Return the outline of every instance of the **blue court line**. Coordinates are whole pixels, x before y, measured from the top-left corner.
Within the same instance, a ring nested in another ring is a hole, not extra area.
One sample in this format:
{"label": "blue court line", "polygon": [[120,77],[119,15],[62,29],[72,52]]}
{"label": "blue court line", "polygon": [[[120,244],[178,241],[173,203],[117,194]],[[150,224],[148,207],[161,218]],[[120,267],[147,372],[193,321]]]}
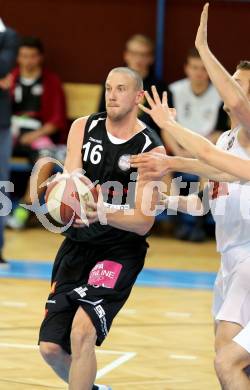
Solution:
{"label": "blue court line", "polygon": [[[154,269],[144,268],[138,277],[136,283],[137,286],[159,287],[177,288],[200,289],[212,289],[215,279],[216,273],[210,272],[187,271],[181,270]],[[10,261],[8,269],[0,269],[0,278],[36,279],[49,280],[51,275],[52,264],[48,262],[41,262],[23,261]]]}

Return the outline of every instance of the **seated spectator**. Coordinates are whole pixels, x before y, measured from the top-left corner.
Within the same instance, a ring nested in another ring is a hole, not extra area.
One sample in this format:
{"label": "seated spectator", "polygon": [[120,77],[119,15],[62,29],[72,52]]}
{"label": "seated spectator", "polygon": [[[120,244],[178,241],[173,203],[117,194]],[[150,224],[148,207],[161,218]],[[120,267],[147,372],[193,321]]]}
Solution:
{"label": "seated spectator", "polygon": [[[165,82],[157,79],[154,75],[153,69],[154,59],[154,44],[152,40],[146,36],[139,34],[133,36],[126,42],[123,57],[123,59],[126,65],[140,74],[143,79],[144,89],[151,93],[151,86],[155,85],[160,95],[161,95],[164,90],[167,90],[167,86]],[[149,126],[154,129],[160,134],[160,130],[159,129],[152,120],[148,114],[142,113],[140,115],[140,119]],[[99,111],[101,112],[106,110],[105,101],[105,87],[103,89],[99,105]],[[172,108],[171,93],[168,94],[169,104]]]}
{"label": "seated spectator", "polygon": [[[177,112],[177,121],[182,125],[208,138],[215,143],[221,133],[228,129],[228,117],[226,113],[223,109],[223,105],[220,96],[214,87],[210,82],[207,72],[196,48],[189,50],[184,70],[187,77],[170,84],[169,88],[172,93],[172,102]],[[203,241],[206,237],[204,226],[204,218],[198,217],[190,217],[186,223],[182,220],[186,216],[179,215],[175,234],[177,238],[193,241]],[[174,155],[186,157],[190,157],[189,153],[179,145],[173,138],[165,133],[161,136]],[[197,181],[200,179],[195,176],[189,176],[182,174],[184,182],[193,181]],[[178,172],[177,176],[181,175]]]}
{"label": "seated spectator", "polygon": [[[44,51],[42,43],[38,38],[32,37],[26,37],[22,39],[19,49],[17,60],[18,67],[12,73],[12,84],[11,89],[13,117],[12,118],[12,130],[14,145],[13,156],[26,156],[33,165],[43,154],[44,149],[53,148],[60,140],[66,127],[66,120],[65,99],[61,83],[57,75],[53,73],[44,67]],[[19,205],[8,219],[8,226],[14,228],[22,228],[26,225],[29,215],[28,211]],[[38,178],[37,189],[38,198],[41,195],[44,189],[38,187],[50,176],[52,168],[52,164],[47,164],[41,168]],[[28,204],[31,202],[30,195],[30,184],[29,182],[22,202]]]}

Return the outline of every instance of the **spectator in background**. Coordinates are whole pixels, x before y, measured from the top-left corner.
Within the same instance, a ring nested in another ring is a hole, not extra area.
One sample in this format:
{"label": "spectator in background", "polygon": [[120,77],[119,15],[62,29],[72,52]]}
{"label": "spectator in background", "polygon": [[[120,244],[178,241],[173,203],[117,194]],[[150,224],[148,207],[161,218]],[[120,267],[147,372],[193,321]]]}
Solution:
{"label": "spectator in background", "polygon": [[[189,128],[198,133],[206,137],[215,143],[222,131],[228,130],[228,117],[226,113],[223,109],[223,105],[220,96],[214,87],[210,82],[207,72],[196,48],[194,48],[189,51],[184,69],[185,73],[187,77],[170,84],[169,88],[172,94],[172,102],[177,112],[177,121],[183,126]],[[204,226],[205,218],[195,217],[189,217],[187,221],[186,217],[180,214],[177,219],[177,225],[175,233],[177,238],[193,241],[202,241],[206,239],[206,234]],[[186,157],[190,157],[189,153],[184,149],[170,136],[164,132],[161,136],[174,155]],[[184,182],[198,181],[198,177],[182,174]]]}
{"label": "spectator in background", "polygon": [[[136,34],[131,37],[126,43],[124,52],[123,59],[126,65],[130,68],[138,72],[143,79],[144,89],[151,93],[151,86],[155,85],[161,96],[163,91],[168,89],[164,81],[156,79],[154,75],[153,69],[154,59],[154,44],[152,40],[146,36],[140,34]],[[142,112],[139,117],[142,121],[150,127],[156,130],[160,135],[160,130],[152,120],[149,115]],[[98,110],[99,112],[106,111],[105,100],[105,89],[104,87],[101,97]],[[168,93],[169,104],[172,108],[171,94],[168,90]]]}
{"label": "spectator in background", "polygon": [[[41,41],[35,37],[26,37],[22,39],[19,49],[17,60],[18,66],[12,73],[13,82],[11,87],[12,105],[13,112],[12,123],[12,131],[14,143],[14,156],[27,156],[33,165],[43,154],[44,149],[54,148],[55,144],[59,142],[66,128],[66,119],[65,98],[60,80],[57,75],[53,73],[44,67],[44,50]],[[29,216],[29,211],[19,205],[8,219],[7,223],[9,227],[18,229],[25,227]],[[38,187],[50,176],[53,166],[52,164],[47,164],[41,168],[38,178],[37,189],[38,198],[42,193],[44,189]],[[30,184],[29,182],[22,202],[28,204],[31,202],[30,195]]]}
{"label": "spectator in background", "polygon": [[[11,139],[10,126],[11,108],[9,92],[10,82],[10,73],[15,64],[16,57],[18,46],[18,37],[15,31],[10,28],[5,26],[1,18],[0,19],[0,181],[9,181],[9,161],[11,154]],[[0,215],[0,266],[6,266],[7,262],[3,258],[2,252],[4,243],[4,230],[5,218]],[[4,207],[1,204],[1,209]]]}

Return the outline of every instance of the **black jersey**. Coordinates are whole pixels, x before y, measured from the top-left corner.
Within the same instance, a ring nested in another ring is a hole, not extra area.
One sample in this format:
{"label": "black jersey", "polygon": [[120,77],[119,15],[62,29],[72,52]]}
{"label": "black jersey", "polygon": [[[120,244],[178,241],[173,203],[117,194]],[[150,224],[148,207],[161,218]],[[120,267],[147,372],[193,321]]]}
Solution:
{"label": "black jersey", "polygon": [[[85,128],[85,133],[82,148],[82,156],[83,168],[87,177],[94,183],[101,184],[105,205],[108,207],[123,210],[133,208],[135,199],[135,189],[137,174],[137,170],[130,167],[129,160],[130,156],[149,151],[158,146],[162,146],[162,142],[154,130],[147,127],[133,136],[132,138],[122,143],[117,144],[112,142],[106,130],[106,113],[98,113],[90,116],[87,121]],[[139,240],[145,240],[145,238],[135,233],[118,229],[108,225],[101,225],[98,221],[89,227],[81,228],[75,228],[71,227],[66,233],[67,236],[74,240],[93,243],[102,245],[105,243],[111,244],[118,241],[123,242]]]}
{"label": "black jersey", "polygon": [[30,116],[40,119],[39,115],[41,107],[41,97],[43,92],[42,77],[40,77],[32,82],[27,84],[23,81],[20,76],[17,80],[14,92],[13,111],[17,115],[27,114]]}

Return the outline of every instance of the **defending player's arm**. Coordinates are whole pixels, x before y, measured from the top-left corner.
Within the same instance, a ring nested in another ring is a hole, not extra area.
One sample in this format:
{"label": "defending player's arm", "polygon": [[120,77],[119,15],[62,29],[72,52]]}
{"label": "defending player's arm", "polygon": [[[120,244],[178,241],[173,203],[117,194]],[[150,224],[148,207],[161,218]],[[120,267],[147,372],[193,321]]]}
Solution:
{"label": "defending player's arm", "polygon": [[218,181],[229,182],[238,180],[237,177],[229,174],[203,162],[198,159],[187,158],[177,157],[173,157],[171,160],[172,171],[181,171],[181,172],[194,174],[199,176],[203,176],[211,180]]}
{"label": "defending player's arm", "polygon": [[[136,185],[135,208],[130,211],[129,215],[124,213],[124,211],[115,211],[104,206],[101,199],[99,205],[89,204],[95,211],[86,213],[90,223],[95,222],[98,218],[98,212],[100,221],[100,214],[105,215],[106,220],[109,225],[123,230],[135,232],[140,235],[145,235],[151,228],[154,222],[155,217],[152,213],[152,210],[156,210],[156,206],[159,202],[159,192],[153,189],[149,182],[152,180],[146,180],[139,175]],[[165,155],[164,147],[158,147],[152,150]]]}
{"label": "defending player's arm", "polygon": [[157,153],[148,152],[148,153],[141,154],[136,156],[132,156],[131,161],[131,166],[140,169],[142,175],[146,178],[161,178],[169,172],[175,171],[176,172],[181,172],[194,174],[199,176],[203,176],[209,179],[216,181],[235,181],[239,179],[235,176],[233,176],[211,166],[197,159],[178,157],[180,156],[172,157],[167,156]]}
{"label": "defending player's arm", "polygon": [[161,131],[161,137],[165,145],[170,149],[173,154],[173,155],[183,157],[189,158],[190,157],[190,153],[180,145],[178,143],[175,139],[170,133],[165,131]]}
{"label": "defending player's arm", "polygon": [[240,180],[243,182],[250,180],[250,160],[246,159],[233,155],[212,145],[212,147],[206,147],[204,151],[204,155],[202,158],[203,161],[208,163],[204,164],[201,162],[198,163],[206,166],[210,166],[206,164],[213,165],[214,169],[217,168],[218,172],[221,171],[221,174],[218,174],[218,177],[216,179],[216,175],[213,177],[206,176],[213,180],[220,181],[228,182],[232,182]]}
{"label": "defending player's arm", "polygon": [[175,121],[169,108],[167,102],[167,95],[165,92],[161,101],[155,87],[152,86],[153,100],[147,92],[145,92],[145,96],[149,104],[150,108],[140,105],[140,107],[144,112],[148,113],[160,128],[165,131],[170,132],[173,137],[195,157],[201,160],[207,164],[211,165],[222,172],[226,172],[232,176],[227,178],[227,181],[234,181],[238,179],[245,180],[250,180],[250,162],[249,160],[234,156],[226,152],[219,149],[207,139],[196,133],[188,129],[183,127]]}
{"label": "defending player's arm", "polygon": [[250,103],[241,87],[231,76],[215,57],[208,47],[207,36],[207,31],[208,9],[209,4],[207,3],[204,7],[201,15],[200,24],[197,33],[195,44],[198,51],[202,59],[211,80],[213,84],[221,95],[222,99],[231,112],[239,121],[250,134]]}

